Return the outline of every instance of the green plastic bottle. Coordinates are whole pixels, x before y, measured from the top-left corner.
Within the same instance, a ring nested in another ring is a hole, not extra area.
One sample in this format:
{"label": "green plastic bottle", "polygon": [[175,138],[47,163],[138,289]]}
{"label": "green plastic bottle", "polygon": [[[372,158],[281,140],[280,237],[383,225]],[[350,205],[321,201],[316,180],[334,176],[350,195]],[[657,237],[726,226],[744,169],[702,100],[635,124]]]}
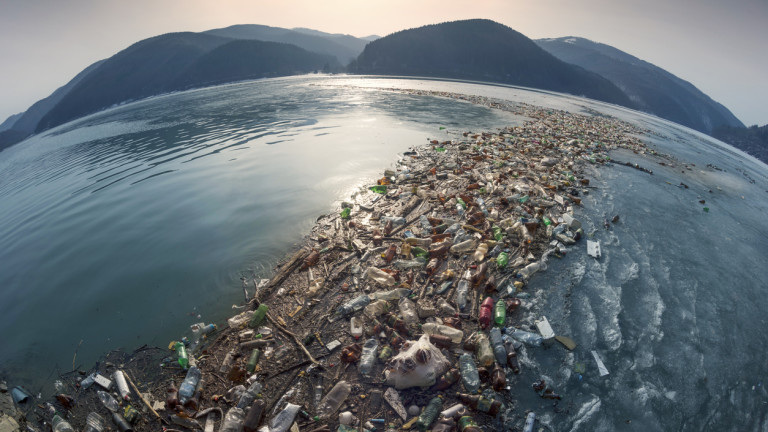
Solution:
{"label": "green plastic bottle", "polygon": [[430,425],[435,421],[439,413],[442,409],[443,405],[442,399],[439,397],[434,397],[427,405],[419,416],[418,419],[414,425],[419,431],[423,432],[429,429]]}
{"label": "green plastic bottle", "polygon": [[493,315],[493,320],[497,326],[503,327],[506,321],[506,302],[500,298],[496,303],[494,308]]}
{"label": "green plastic bottle", "polygon": [[249,325],[251,328],[255,328],[262,324],[265,319],[268,309],[267,304],[261,303],[250,320]]}
{"label": "green plastic bottle", "polygon": [[507,252],[502,252],[497,256],[496,261],[497,267],[500,269],[505,269],[508,264],[509,257]]}
{"label": "green plastic bottle", "polygon": [[411,248],[411,254],[415,257],[421,257],[428,258],[429,256],[429,252],[421,247],[413,246]]}
{"label": "green plastic bottle", "polygon": [[176,342],[175,346],[174,346],[178,356],[178,363],[184,370],[188,369],[189,365],[189,361],[187,352],[186,348],[182,342]]}
{"label": "green plastic bottle", "polygon": [[463,199],[459,197],[456,197],[456,200],[459,205],[461,205],[462,208],[465,209],[467,208],[467,205]]}
{"label": "green plastic bottle", "polygon": [[376,193],[385,194],[387,193],[387,187],[384,185],[377,185],[375,186],[371,186],[369,189],[374,192]]}
{"label": "green plastic bottle", "polygon": [[493,225],[492,228],[493,235],[495,240],[499,242],[503,240],[504,231],[499,226]]}
{"label": "green plastic bottle", "polygon": [[258,348],[254,348],[252,352],[247,363],[247,365],[246,369],[249,375],[253,373],[258,362],[260,358],[261,352]]}
{"label": "green plastic bottle", "polygon": [[343,219],[349,219],[350,217],[351,209],[349,208],[345,208],[341,211],[340,216]]}

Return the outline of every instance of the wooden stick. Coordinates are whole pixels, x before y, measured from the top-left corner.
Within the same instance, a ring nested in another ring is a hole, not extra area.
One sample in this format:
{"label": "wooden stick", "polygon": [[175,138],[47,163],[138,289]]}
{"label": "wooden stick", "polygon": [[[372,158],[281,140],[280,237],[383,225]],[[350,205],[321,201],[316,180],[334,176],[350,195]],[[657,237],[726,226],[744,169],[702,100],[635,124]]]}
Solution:
{"label": "wooden stick", "polygon": [[75,369],[75,364],[77,353],[79,349],[79,348],[83,342],[83,340],[81,339],[77,346],[73,356],[72,365],[72,371],[76,370]]}
{"label": "wooden stick", "polygon": [[152,407],[149,403],[144,397],[127,373],[127,372],[123,371],[123,374],[128,382],[139,397],[140,399],[158,419],[165,424],[168,424]]}
{"label": "wooden stick", "polygon": [[312,363],[317,365],[322,366],[311,354],[305,347],[297,335],[291,332],[282,326],[274,319],[267,313],[266,315],[267,319],[281,331],[289,335],[293,338],[295,342],[304,352]]}

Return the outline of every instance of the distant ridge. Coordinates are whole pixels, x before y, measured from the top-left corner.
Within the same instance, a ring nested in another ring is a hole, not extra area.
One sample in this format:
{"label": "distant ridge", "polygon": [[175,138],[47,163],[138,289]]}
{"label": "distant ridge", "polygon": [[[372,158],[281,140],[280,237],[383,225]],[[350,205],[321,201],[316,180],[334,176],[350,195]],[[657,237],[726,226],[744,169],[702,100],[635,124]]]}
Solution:
{"label": "distant ridge", "polygon": [[36,132],[42,131],[94,112],[122,103],[168,92],[247,79],[304,73],[321,70],[340,70],[340,66],[334,57],[310,52],[292,45],[254,40],[236,40],[210,34],[185,32],[167,34],[140,41],[106,60],[78,84],[38,122]]}
{"label": "distant ridge", "polygon": [[541,47],[562,61],[574,64],[605,77],[626,93],[638,109],[708,134],[712,133],[713,129],[719,126],[745,126],[727,108],[713,100],[690,83],[656,66],[608,45],[594,42],[583,38],[571,37],[564,37],[553,39],[541,39],[534,41]]}
{"label": "distant ridge", "polygon": [[635,106],[622,91],[608,80],[594,73],[559,60],[539,47],[531,40],[513,29],[490,20],[476,19],[436,24],[397,32],[369,43],[357,59],[348,68],[351,73],[445,77],[496,82],[531,87],[578,95],[631,107]]}

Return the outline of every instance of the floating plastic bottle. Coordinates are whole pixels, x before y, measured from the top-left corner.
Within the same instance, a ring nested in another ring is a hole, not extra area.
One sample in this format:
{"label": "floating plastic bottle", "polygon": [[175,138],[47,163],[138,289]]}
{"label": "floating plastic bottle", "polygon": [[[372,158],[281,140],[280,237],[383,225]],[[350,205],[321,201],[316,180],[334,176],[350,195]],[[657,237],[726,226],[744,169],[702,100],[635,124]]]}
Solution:
{"label": "floating plastic bottle", "polygon": [[402,297],[398,303],[400,315],[407,325],[415,325],[419,323],[419,319],[418,312],[414,303],[407,297]]}
{"label": "floating plastic bottle", "polygon": [[473,417],[469,416],[462,416],[459,420],[459,432],[482,432],[482,429],[479,428]]}
{"label": "floating plastic bottle", "polygon": [[371,300],[397,300],[403,297],[407,296],[411,294],[412,290],[405,288],[398,288],[387,291],[380,291],[370,294]]}
{"label": "floating plastic bottle", "polygon": [[261,356],[261,352],[258,348],[254,348],[247,362],[246,368],[247,374],[252,374],[255,370],[257,364]]}
{"label": "floating plastic bottle", "polygon": [[258,381],[254,381],[242,395],[241,395],[237,405],[237,407],[245,410],[256,398],[262,390],[262,385]]}
{"label": "floating plastic bottle", "polygon": [[266,317],[268,311],[268,307],[265,303],[261,303],[254,313],[249,322],[249,328],[256,328],[261,325],[264,321]]}
{"label": "floating plastic bottle", "polygon": [[543,343],[543,338],[538,334],[521,330],[513,327],[507,327],[504,331],[506,334],[515,339],[528,345],[535,346],[539,346]]}
{"label": "floating plastic bottle", "polygon": [[229,409],[225,415],[219,430],[219,432],[241,432],[245,418],[245,414],[243,409],[238,407],[234,407]]}
{"label": "floating plastic bottle", "polygon": [[494,305],[492,297],[487,297],[481,304],[479,309],[478,320],[481,328],[486,329],[490,326],[493,310]]}
{"label": "floating plastic bottle", "polygon": [[493,225],[491,229],[495,240],[500,243],[503,239],[504,232],[501,227],[497,226],[498,225]]}
{"label": "floating plastic bottle", "polygon": [[484,412],[495,417],[500,410],[502,405],[500,401],[492,399],[479,395],[463,394],[459,393],[457,395],[464,404],[478,411]]}
{"label": "floating plastic bottle", "polygon": [[463,338],[463,331],[452,327],[440,324],[434,323],[426,323],[422,324],[421,328],[424,333],[430,335],[435,334],[444,336],[449,337],[454,344],[459,344]]}
{"label": "floating plastic bottle", "polygon": [[187,352],[185,346],[183,342],[174,342],[174,348],[177,354],[178,363],[185,371],[189,366],[189,361]]}
{"label": "floating plastic bottle", "polygon": [[478,333],[477,338],[477,347],[476,354],[478,358],[478,363],[481,367],[485,367],[487,368],[493,365],[494,359],[494,354],[489,340],[487,336],[483,333]]}
{"label": "floating plastic bottle", "polygon": [[489,334],[489,338],[493,351],[495,359],[498,364],[502,365],[506,364],[507,358],[507,352],[505,347],[500,329],[495,327],[490,330]]}
{"label": "floating plastic bottle", "polygon": [[536,416],[534,412],[530,411],[532,412],[529,412],[526,418],[526,422],[525,423],[523,432],[533,432],[534,425]]}
{"label": "floating plastic bottle", "polygon": [[105,421],[102,416],[95,412],[90,412],[86,419],[86,425],[82,432],[102,432],[105,427]]}
{"label": "floating plastic bottle", "polygon": [[480,384],[479,374],[476,366],[471,354],[465,353],[459,357],[459,362],[463,385],[469,393],[476,393],[479,388]]}
{"label": "floating plastic bottle", "polygon": [[430,401],[419,416],[417,420],[414,425],[419,431],[423,432],[427,430],[436,419],[443,406],[442,398],[438,397],[433,397]]}
{"label": "floating plastic bottle", "polygon": [[346,381],[339,381],[326,395],[322,400],[318,409],[317,408],[317,413],[320,418],[327,418],[336,412],[348,397],[351,391],[351,385]]}
{"label": "floating plastic bottle", "polygon": [[201,376],[201,371],[195,366],[189,367],[189,369],[184,380],[179,388],[179,401],[182,405],[186,403],[187,400],[193,396],[196,390],[200,380]]}
{"label": "floating plastic bottle", "polygon": [[405,242],[413,247],[428,248],[431,246],[432,242],[431,238],[423,238],[411,237],[405,239]]}
{"label": "floating plastic bottle", "polygon": [[378,346],[378,342],[376,338],[369,338],[363,346],[359,364],[358,367],[360,374],[366,377],[370,376],[371,373],[376,362],[376,357]]}
{"label": "floating plastic bottle", "polygon": [[418,269],[424,267],[427,261],[422,257],[418,257],[410,260],[396,260],[392,265],[396,268],[401,270]]}
{"label": "floating plastic bottle", "polygon": [[52,418],[52,424],[53,432],[75,432],[73,428],[70,423],[65,420],[57,414]]}
{"label": "floating plastic bottle", "polygon": [[493,314],[493,319],[496,326],[504,326],[506,322],[506,311],[507,307],[506,303],[503,299],[499,299],[496,303],[494,307]]}
{"label": "floating plastic bottle", "polygon": [[507,381],[506,376],[504,370],[499,363],[495,363],[493,368],[491,372],[491,385],[494,390],[498,392],[502,391],[506,386]]}
{"label": "floating plastic bottle", "polygon": [[344,304],[340,306],[337,310],[338,314],[344,317],[351,315],[356,312],[361,310],[370,303],[370,297],[366,294],[362,294]]}
{"label": "floating plastic bottle", "polygon": [[471,239],[465,240],[457,243],[457,239],[454,239],[454,244],[450,247],[450,252],[456,254],[461,254],[469,252],[476,248],[476,239]]}
{"label": "floating plastic bottle", "polygon": [[455,300],[457,305],[462,312],[466,309],[467,303],[467,298],[469,290],[469,279],[471,276],[469,269],[463,278],[459,282],[456,291],[455,296]]}
{"label": "floating plastic bottle", "polygon": [[473,261],[480,262],[484,260],[486,255],[488,251],[488,244],[484,242],[479,244],[472,257]]}
{"label": "floating plastic bottle", "polygon": [[388,273],[375,267],[369,267],[366,272],[366,277],[371,281],[375,282],[384,286],[392,286],[396,284],[394,277]]}
{"label": "floating plastic bottle", "polygon": [[130,391],[124,375],[121,370],[116,370],[113,375],[119,395],[124,400],[130,400]]}
{"label": "floating plastic bottle", "polygon": [[441,313],[452,316],[456,314],[457,312],[455,308],[451,305],[449,304],[447,300],[441,297],[438,301],[437,305]]}
{"label": "floating plastic bottle", "polygon": [[108,393],[104,391],[98,391],[97,394],[100,400],[104,406],[108,409],[113,412],[117,412],[119,405],[116,399],[114,398]]}
{"label": "floating plastic bottle", "polygon": [[496,262],[498,269],[504,269],[507,267],[509,260],[509,256],[507,252],[500,252],[496,259]]}

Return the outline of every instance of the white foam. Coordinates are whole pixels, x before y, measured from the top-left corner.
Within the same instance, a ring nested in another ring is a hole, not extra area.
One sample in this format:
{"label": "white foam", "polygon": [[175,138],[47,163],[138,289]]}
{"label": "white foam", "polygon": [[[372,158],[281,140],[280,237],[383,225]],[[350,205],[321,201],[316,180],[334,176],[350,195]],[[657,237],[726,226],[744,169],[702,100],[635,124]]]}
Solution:
{"label": "white foam", "polygon": [[582,425],[593,417],[600,410],[601,406],[601,402],[599,397],[595,396],[580,407],[578,412],[575,414],[574,418],[576,419],[570,431],[577,431]]}

